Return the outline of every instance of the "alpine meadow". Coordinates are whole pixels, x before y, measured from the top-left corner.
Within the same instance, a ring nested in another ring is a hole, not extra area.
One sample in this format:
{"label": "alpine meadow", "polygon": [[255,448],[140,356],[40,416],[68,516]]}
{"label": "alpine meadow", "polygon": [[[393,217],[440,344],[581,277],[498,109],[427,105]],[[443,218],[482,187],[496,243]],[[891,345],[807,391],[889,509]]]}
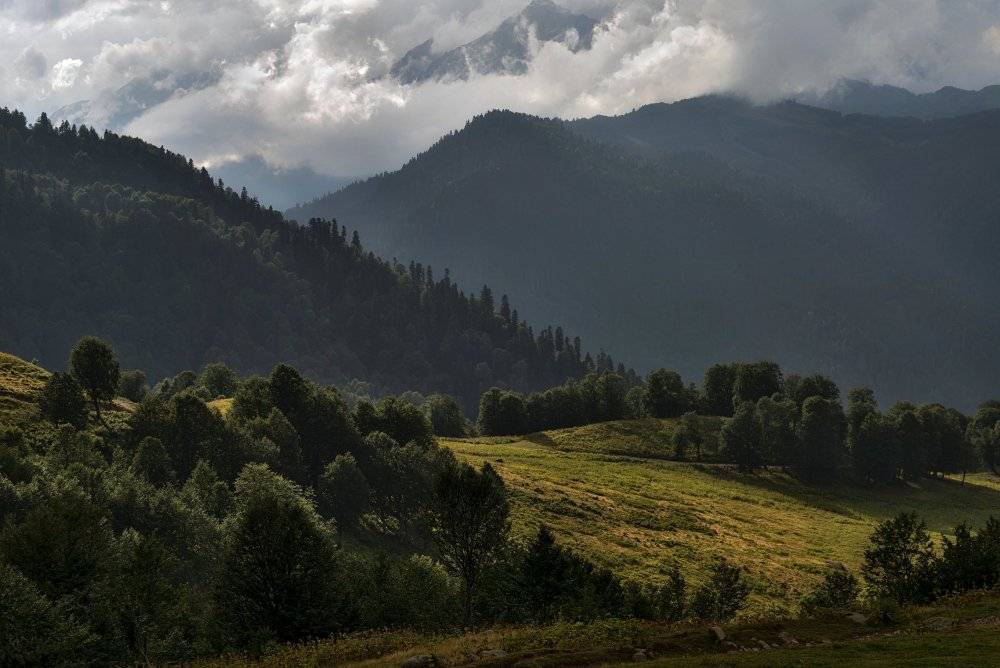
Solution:
{"label": "alpine meadow", "polygon": [[254,0],[9,2],[0,2],[0,510],[0,667],[189,666],[193,668],[713,666],[994,666],[1000,649],[1000,403],[1000,1],[766,0]]}

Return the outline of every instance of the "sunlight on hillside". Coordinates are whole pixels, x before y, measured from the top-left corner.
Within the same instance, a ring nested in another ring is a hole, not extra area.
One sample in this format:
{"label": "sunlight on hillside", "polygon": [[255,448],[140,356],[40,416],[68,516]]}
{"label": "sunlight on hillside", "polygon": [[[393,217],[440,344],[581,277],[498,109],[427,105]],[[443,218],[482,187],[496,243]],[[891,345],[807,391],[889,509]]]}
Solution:
{"label": "sunlight on hillside", "polygon": [[638,423],[600,424],[514,439],[443,440],[457,455],[473,463],[489,462],[505,479],[514,499],[513,527],[515,535],[524,538],[546,523],[564,544],[620,574],[640,582],[661,581],[670,567],[676,566],[697,583],[712,555],[725,556],[744,566],[756,585],[756,610],[788,610],[837,562],[856,572],[869,535],[876,524],[906,509],[925,517],[931,532],[948,534],[963,521],[978,527],[1000,506],[1000,486],[993,475],[970,475],[965,484],[953,479],[922,479],[916,484],[887,487],[841,481],[808,486],[787,473],[772,469],[752,475],[738,474],[729,466],[679,463],[653,458],[667,454]]}

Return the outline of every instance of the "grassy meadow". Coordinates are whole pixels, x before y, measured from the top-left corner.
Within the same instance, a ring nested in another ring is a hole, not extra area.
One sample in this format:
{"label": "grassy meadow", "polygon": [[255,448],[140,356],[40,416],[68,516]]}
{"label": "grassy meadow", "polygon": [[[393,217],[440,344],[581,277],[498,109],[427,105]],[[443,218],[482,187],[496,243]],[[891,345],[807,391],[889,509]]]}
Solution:
{"label": "grassy meadow", "polygon": [[31,421],[36,412],[36,394],[44,385],[51,373],[36,365],[9,354],[0,352],[0,424],[23,424]]}
{"label": "grassy meadow", "polygon": [[949,535],[957,523],[980,525],[992,514],[1000,514],[1000,485],[990,474],[969,475],[964,484],[956,479],[928,479],[900,486],[871,485],[847,479],[807,484],[778,469],[743,475],[726,465],[677,463],[664,458],[672,454],[668,436],[675,426],[669,421],[648,420],[600,424],[527,436],[521,439],[487,438],[441,441],[461,458],[474,463],[489,462],[501,475],[513,493],[513,530],[516,537],[526,537],[544,522],[563,544],[623,576],[641,582],[662,580],[668,568],[677,565],[690,581],[699,582],[712,555],[724,556],[743,566],[755,585],[754,603],[747,615],[795,612],[795,604],[835,561],[855,571],[863,560],[863,550],[874,525],[904,510],[918,512],[933,533]]}

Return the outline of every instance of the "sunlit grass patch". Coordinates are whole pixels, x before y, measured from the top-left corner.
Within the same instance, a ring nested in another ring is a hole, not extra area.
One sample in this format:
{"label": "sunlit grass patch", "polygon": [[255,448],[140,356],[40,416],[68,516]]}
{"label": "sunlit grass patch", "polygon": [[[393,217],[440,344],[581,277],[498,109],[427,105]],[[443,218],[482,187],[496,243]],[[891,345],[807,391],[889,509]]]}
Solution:
{"label": "sunlit grass patch", "polygon": [[712,556],[724,556],[742,565],[755,585],[754,608],[794,613],[799,599],[815,585],[834,562],[858,571],[868,537],[876,524],[903,511],[914,511],[926,519],[931,532],[947,535],[962,521],[978,527],[1000,508],[1000,481],[988,474],[969,475],[964,485],[957,479],[924,479],[913,485],[870,485],[845,478],[821,485],[808,484],[783,471],[770,470],[747,476],[727,466],[686,464],[661,458],[666,437],[655,432],[662,424],[663,434],[672,433],[673,421],[644,420],[601,424],[530,435],[524,438],[441,440],[460,457],[474,463],[491,462],[513,492],[513,532],[517,539],[525,540],[542,524],[548,525],[565,545],[626,578],[641,582],[661,582],[671,566],[679,567],[692,584],[701,581]]}

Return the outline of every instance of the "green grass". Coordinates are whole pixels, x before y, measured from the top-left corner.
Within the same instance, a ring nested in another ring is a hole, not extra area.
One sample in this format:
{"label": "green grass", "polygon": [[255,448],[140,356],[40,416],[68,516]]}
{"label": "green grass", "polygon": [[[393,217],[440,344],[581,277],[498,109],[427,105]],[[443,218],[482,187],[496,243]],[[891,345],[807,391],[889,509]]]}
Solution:
{"label": "green grass", "polygon": [[0,424],[23,424],[31,422],[36,412],[37,394],[51,374],[40,367],[9,354],[0,352]]}
{"label": "green grass", "polygon": [[[563,544],[623,576],[641,582],[661,582],[669,567],[678,566],[690,581],[699,582],[712,555],[724,556],[742,565],[755,585],[751,615],[794,613],[795,603],[817,582],[833,561],[855,570],[860,566],[867,538],[876,524],[902,511],[915,511],[926,519],[931,532],[949,535],[956,524],[967,521],[976,527],[1000,509],[1000,486],[994,477],[984,474],[970,475],[965,485],[956,480],[921,480],[917,485],[875,486],[844,479],[811,486],[777,470],[745,476],[726,466],[687,464],[661,459],[669,454],[653,420],[633,423],[607,423],[512,439],[442,440],[460,457],[477,465],[488,460],[498,471],[512,491],[514,537],[525,539],[543,523],[552,529]],[[661,431],[668,434],[674,426],[665,420]]]}

